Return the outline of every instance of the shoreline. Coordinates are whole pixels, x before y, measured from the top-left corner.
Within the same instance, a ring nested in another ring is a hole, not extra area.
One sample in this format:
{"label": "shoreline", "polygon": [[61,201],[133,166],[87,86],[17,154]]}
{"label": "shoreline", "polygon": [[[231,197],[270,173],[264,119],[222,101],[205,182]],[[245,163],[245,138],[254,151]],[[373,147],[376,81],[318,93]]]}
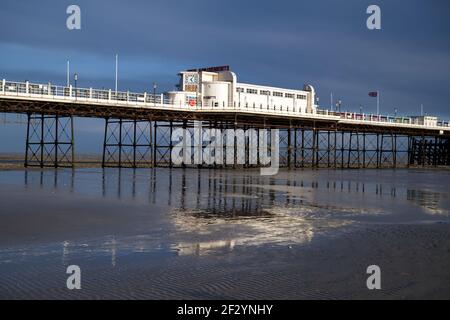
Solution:
{"label": "shoreline", "polygon": [[[317,168],[309,167],[294,167],[290,169],[286,167],[280,167],[280,170],[309,170],[307,169],[316,170],[334,170],[338,171],[345,170],[409,170],[407,169],[416,170],[439,170],[450,171],[450,166],[435,166],[437,167],[413,165],[411,166],[399,166],[395,168],[384,167],[380,168],[373,167],[361,168],[346,167],[342,168],[322,167]],[[56,168],[49,165],[42,168],[38,166],[30,166],[26,168],[24,165],[24,155],[19,153],[10,154],[0,153],[0,170],[33,170],[54,169]],[[82,154],[76,157],[74,169],[93,168],[102,168],[102,154]],[[252,167],[248,168],[242,167],[235,168],[231,167],[223,167],[217,169],[224,170],[251,170],[258,169],[258,167]],[[135,169],[151,169],[151,166],[137,166]],[[198,166],[188,166],[182,169],[198,169]],[[169,167],[168,165],[164,166],[160,166],[160,168]],[[60,169],[67,168],[72,168],[70,167],[62,167],[61,165]],[[181,167],[175,166],[172,168],[183,168]],[[210,169],[207,165],[204,169]],[[132,167],[121,167],[124,168],[129,168],[133,169]]]}

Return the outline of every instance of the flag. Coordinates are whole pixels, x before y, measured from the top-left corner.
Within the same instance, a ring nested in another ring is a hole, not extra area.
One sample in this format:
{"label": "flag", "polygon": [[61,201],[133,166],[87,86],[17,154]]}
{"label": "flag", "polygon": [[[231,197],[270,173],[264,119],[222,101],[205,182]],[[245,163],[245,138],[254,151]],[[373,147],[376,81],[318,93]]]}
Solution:
{"label": "flag", "polygon": [[378,92],[376,91],[372,91],[374,92],[369,92],[368,96],[369,95],[371,97],[377,97],[378,96]]}

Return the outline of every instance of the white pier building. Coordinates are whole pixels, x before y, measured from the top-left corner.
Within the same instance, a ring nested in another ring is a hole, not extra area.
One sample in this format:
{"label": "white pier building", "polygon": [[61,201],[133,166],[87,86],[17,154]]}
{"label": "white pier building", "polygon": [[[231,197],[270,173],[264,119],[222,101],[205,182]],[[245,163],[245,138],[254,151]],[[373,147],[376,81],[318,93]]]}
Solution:
{"label": "white pier building", "polygon": [[237,108],[284,111],[298,113],[306,113],[315,114],[317,110],[315,103],[315,93],[314,88],[310,85],[305,85],[303,90],[293,89],[288,89],[249,84],[239,82],[235,73],[229,70],[228,66],[187,70],[179,73],[180,81],[177,87],[179,91],[172,91],[167,94],[172,105],[179,106],[190,105],[194,107],[226,108],[230,107]]}

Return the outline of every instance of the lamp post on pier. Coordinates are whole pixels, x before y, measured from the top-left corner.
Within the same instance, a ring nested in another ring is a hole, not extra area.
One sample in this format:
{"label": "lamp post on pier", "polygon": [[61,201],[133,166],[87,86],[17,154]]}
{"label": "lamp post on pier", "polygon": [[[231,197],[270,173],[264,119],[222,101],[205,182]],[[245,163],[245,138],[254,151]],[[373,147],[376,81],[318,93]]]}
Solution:
{"label": "lamp post on pier", "polygon": [[156,82],[153,82],[153,94],[154,106],[156,109],[156,92],[157,86]]}
{"label": "lamp post on pier", "polygon": [[75,100],[77,100],[77,87],[78,75],[76,72],[74,75],[75,92]]}
{"label": "lamp post on pier", "polygon": [[341,111],[341,107],[342,101],[340,100],[338,100],[337,104],[336,102],[336,107],[339,113]]}

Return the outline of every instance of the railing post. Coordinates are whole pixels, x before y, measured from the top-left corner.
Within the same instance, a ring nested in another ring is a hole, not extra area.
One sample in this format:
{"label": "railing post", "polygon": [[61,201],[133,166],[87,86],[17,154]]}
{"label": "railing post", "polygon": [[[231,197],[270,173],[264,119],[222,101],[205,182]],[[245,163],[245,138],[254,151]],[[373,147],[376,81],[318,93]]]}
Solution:
{"label": "railing post", "polygon": [[163,95],[164,94],[160,94],[160,103],[163,104],[164,103],[163,98],[164,100]]}
{"label": "railing post", "polygon": [[69,85],[69,97],[72,97],[72,85]]}
{"label": "railing post", "polygon": [[4,95],[5,93],[5,91],[6,79],[3,79],[2,82],[2,91]]}
{"label": "railing post", "polygon": [[50,97],[51,93],[51,83],[48,83],[48,94]]}
{"label": "railing post", "polygon": [[89,98],[92,99],[92,96],[93,90],[94,89],[90,88],[89,93]]}
{"label": "railing post", "polygon": [[147,92],[144,92],[144,104],[146,104],[147,100],[146,102],[147,98]]}
{"label": "railing post", "polygon": [[26,81],[26,94],[29,94],[29,83],[30,82]]}
{"label": "railing post", "polygon": [[129,102],[129,91],[127,91],[127,102]]}
{"label": "railing post", "polygon": [[[108,100],[111,101],[111,89],[109,89],[108,94]],[[117,100],[117,97],[116,98]]]}

